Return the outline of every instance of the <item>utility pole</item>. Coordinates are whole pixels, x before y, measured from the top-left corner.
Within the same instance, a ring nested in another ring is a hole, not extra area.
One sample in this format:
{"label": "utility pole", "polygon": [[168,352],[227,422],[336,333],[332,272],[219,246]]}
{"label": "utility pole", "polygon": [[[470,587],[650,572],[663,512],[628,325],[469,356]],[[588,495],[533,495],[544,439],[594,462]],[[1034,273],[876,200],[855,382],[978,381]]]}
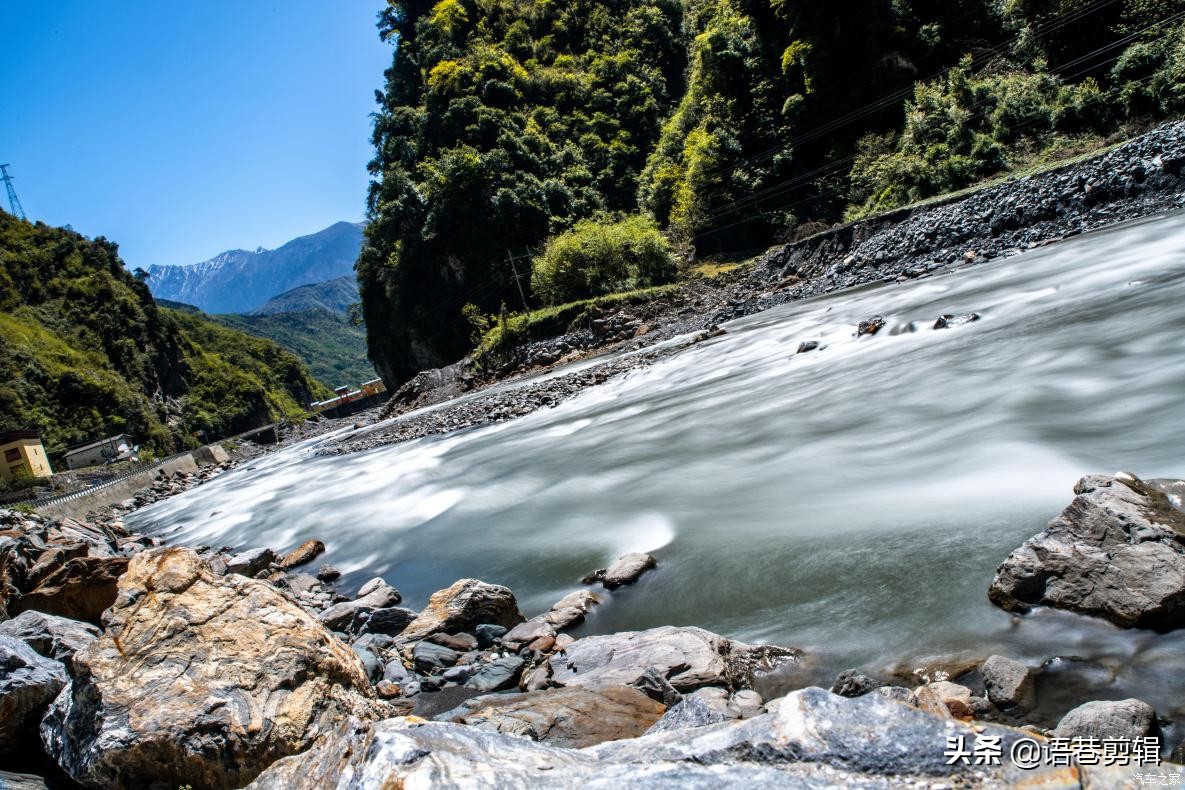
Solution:
{"label": "utility pole", "polygon": [[507,250],[508,258],[512,268],[516,285],[520,294],[520,298],[524,308],[524,312],[529,312],[525,296],[515,261],[515,257],[508,248]]}
{"label": "utility pole", "polygon": [[8,172],[9,164],[0,164],[0,179],[5,183],[10,210],[12,214],[22,220],[27,220],[26,216],[12,184],[13,178]]}

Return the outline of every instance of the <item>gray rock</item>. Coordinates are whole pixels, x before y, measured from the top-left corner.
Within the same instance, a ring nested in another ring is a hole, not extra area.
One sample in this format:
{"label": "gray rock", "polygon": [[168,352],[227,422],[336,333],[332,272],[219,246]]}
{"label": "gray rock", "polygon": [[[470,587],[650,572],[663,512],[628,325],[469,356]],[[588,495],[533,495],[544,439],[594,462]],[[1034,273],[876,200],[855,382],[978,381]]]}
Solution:
{"label": "gray rock", "polygon": [[[258,790],[292,790],[394,786],[438,786],[580,788],[646,787],[673,790],[725,787],[878,788],[960,786],[1007,786],[1023,779],[1040,784],[1041,771],[1021,771],[1009,765],[996,768],[947,765],[944,751],[948,738],[960,736],[974,744],[976,734],[999,736],[1004,755],[1024,732],[989,724],[978,730],[958,722],[936,718],[873,694],[856,699],[841,698],[820,689],[803,689],[784,698],[776,711],[745,720],[663,731],[643,737],[618,740],[583,749],[563,749],[521,737],[453,723],[397,719],[342,727],[304,754],[278,761],[250,786]],[[1094,769],[1083,768],[1084,786],[1098,775]]]}
{"label": "gray rock", "polygon": [[441,675],[442,679],[448,682],[454,682],[459,684],[463,684],[469,679],[472,668],[466,665],[457,665],[449,668],[443,671]]}
{"label": "gray rock", "polygon": [[515,656],[509,656],[494,660],[483,665],[475,671],[465,685],[469,688],[484,692],[490,692],[503,690],[515,686],[525,663],[522,658]]}
{"label": "gray rock", "polygon": [[740,718],[750,718],[764,712],[764,701],[761,696],[754,691],[749,689],[743,689],[734,693],[731,700],[734,705],[738,708],[739,712]]}
{"label": "gray rock", "polygon": [[[672,707],[682,700],[683,696],[679,691],[675,689],[662,673],[653,667],[647,667],[641,677],[630,685],[641,691],[654,700],[660,702],[668,708]],[[548,677],[550,681],[550,673]]]}
{"label": "gray rock", "polygon": [[387,663],[384,668],[383,678],[397,684],[405,684],[413,679],[413,674],[398,659]]}
{"label": "gray rock", "polygon": [[1165,493],[1181,481],[1143,481],[1125,473],[1116,477],[1088,476],[1077,482],[1074,501],[1040,533],[1015,550],[998,569],[988,591],[990,600],[1008,611],[1024,611],[1040,604],[1101,617],[1123,627],[1174,628],[1185,624],[1185,517]]}
{"label": "gray rock", "polygon": [[648,630],[582,638],[567,646],[563,653],[549,659],[553,680],[560,685],[634,685],[650,667],[655,669],[679,691],[686,692],[708,685],[737,688],[751,685],[754,670],[762,661],[798,658],[799,652],[790,649],[748,645],[732,641],[700,628],[665,626]]}
{"label": "gray rock", "polygon": [[375,579],[363,586],[364,593],[354,600],[333,605],[320,614],[319,618],[324,625],[332,630],[339,630],[349,628],[360,614],[370,617],[378,610],[393,607],[402,600],[399,591],[387,584],[381,579]]}
{"label": "gray rock", "polygon": [[360,660],[371,683],[375,683],[383,678],[384,666],[378,656],[371,650],[355,644],[351,647]]}
{"label": "gray rock", "polygon": [[660,720],[653,725],[646,731],[647,735],[709,725],[725,721],[730,719],[715,706],[708,703],[703,697],[695,695],[689,695],[684,697],[667,711]]}
{"label": "gray rock", "polygon": [[386,607],[367,612],[358,627],[359,633],[376,633],[396,636],[404,631],[409,624],[415,619],[417,613],[409,609],[398,607]]}
{"label": "gray rock", "polygon": [[455,664],[460,656],[457,652],[449,648],[426,641],[422,641],[416,644],[413,649],[412,654],[416,669],[422,672],[431,673]]}
{"label": "gray rock", "polygon": [[45,710],[63,688],[68,680],[65,668],[60,662],[41,656],[22,640],[0,635],[0,755],[19,745],[25,735],[36,732],[38,723]]}
{"label": "gray rock", "polygon": [[606,569],[601,580],[603,585],[608,589],[613,589],[628,584],[633,583],[646,571],[657,566],[657,561],[652,555],[641,553],[629,553],[619,558]]}
{"label": "gray rock", "polygon": [[10,620],[0,623],[0,635],[22,640],[41,656],[64,662],[78,650],[96,640],[100,635],[99,629],[90,624],[39,612],[27,611]]}
{"label": "gray rock", "polygon": [[847,697],[859,697],[872,691],[882,684],[854,669],[839,672],[830,692]]}
{"label": "gray rock", "polygon": [[0,790],[47,790],[47,786],[43,778],[36,775],[11,773],[7,771],[0,770]]}
{"label": "gray rock", "polygon": [[249,577],[253,577],[266,568],[274,561],[276,556],[273,550],[265,547],[245,550],[227,560],[227,572]]}
{"label": "gray rock", "polygon": [[476,625],[475,632],[479,648],[486,648],[490,647],[499,639],[506,634],[508,630],[505,626],[487,623]]}
{"label": "gray rock", "polygon": [[1108,738],[1133,739],[1156,734],[1158,726],[1153,708],[1145,702],[1134,698],[1120,701],[1092,701],[1072,709],[1062,718],[1052,732],[1053,737],[1078,738]]}
{"label": "gray rock", "polygon": [[1033,671],[1023,664],[1003,656],[993,655],[986,660],[981,669],[987,698],[996,705],[1012,707],[1031,708],[1035,702],[1035,680]]}

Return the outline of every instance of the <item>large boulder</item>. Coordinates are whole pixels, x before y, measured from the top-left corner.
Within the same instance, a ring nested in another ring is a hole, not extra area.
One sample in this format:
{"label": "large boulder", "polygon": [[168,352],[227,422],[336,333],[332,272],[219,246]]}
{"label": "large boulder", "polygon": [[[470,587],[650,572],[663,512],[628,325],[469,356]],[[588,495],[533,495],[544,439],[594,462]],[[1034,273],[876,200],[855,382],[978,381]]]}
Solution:
{"label": "large boulder", "polygon": [[21,596],[18,602],[19,611],[37,611],[100,625],[103,612],[111,606],[115,599],[118,579],[126,570],[129,560],[122,557],[97,558],[88,556],[70,559],[43,579],[33,590]]}
{"label": "large boulder", "polygon": [[101,632],[95,626],[82,622],[34,611],[26,611],[11,620],[0,622],[0,636],[9,637],[23,641],[39,654],[65,663],[74,653],[98,639]]}
{"label": "large boulder", "polygon": [[1154,709],[1143,701],[1133,698],[1119,701],[1092,701],[1079,706],[1066,713],[1052,732],[1052,736],[1066,738],[1087,738],[1132,740],[1157,733],[1159,729]]}
{"label": "large boulder", "polygon": [[25,736],[31,733],[35,735],[37,724],[48,705],[52,702],[67,682],[66,668],[59,662],[41,656],[22,641],[0,635],[0,755],[22,744]]}
{"label": "large boulder", "polygon": [[663,716],[666,707],[635,688],[622,686],[599,689],[577,687],[550,689],[530,693],[485,695],[468,700],[459,707],[435,718],[439,720],[461,723],[491,731],[524,736],[556,746],[580,748],[612,740],[636,737],[643,734]]}
{"label": "large boulder", "polygon": [[[849,700],[812,687],[789,694],[773,712],[737,722],[726,722],[604,743],[586,749],[566,749],[507,734],[459,724],[398,718],[371,724],[347,724],[306,753],[277,762],[250,786],[258,790],[290,790],[374,787],[482,787],[603,788],[636,787],[681,789],[689,787],[849,787],[870,788],[978,786],[1006,786],[1025,779],[1039,785],[1043,772],[1018,770],[1007,761],[1012,743],[1029,733],[989,724],[973,726],[938,718],[873,694]],[[1005,765],[996,768],[949,762],[946,753],[951,738],[973,748],[978,736],[998,737]],[[1071,778],[1087,786],[1098,770],[1085,768]],[[1055,769],[1053,779],[1065,779],[1066,769]]]}
{"label": "large boulder", "polygon": [[798,651],[766,646],[754,646],[732,641],[701,628],[665,626],[649,630],[588,637],[575,641],[549,660],[553,683],[564,686],[598,686],[633,685],[641,680],[649,668],[653,668],[681,692],[691,691],[704,686],[739,688],[751,685],[754,671],[762,661],[798,658]]}
{"label": "large boulder", "polygon": [[430,598],[428,604],[397,638],[400,643],[407,644],[421,640],[438,633],[473,632],[479,624],[493,624],[509,629],[525,620],[512,591],[506,587],[490,584],[474,579],[461,579],[446,589],[435,592]]}
{"label": "large boulder", "polygon": [[374,698],[364,668],[353,652],[315,619],[267,583],[237,575],[215,576],[192,551],[174,548],[148,551],[137,555],[120,581],[118,599],[107,615],[107,629],[101,638],[73,655],[74,683],[59,696],[42,723],[42,738],[48,753],[78,782],[95,788],[143,787],[156,783],[221,788],[242,786],[277,758],[298,752],[351,716],[365,721],[393,713],[390,707]]}
{"label": "large boulder", "polygon": [[1143,481],[1129,474],[1114,477],[1087,476],[1074,487],[1076,498],[1047,528],[1014,551],[998,569],[987,594],[994,603],[1009,611],[1025,611],[1039,604],[1106,618],[1123,627],[1173,628],[1185,625],[1185,515],[1168,495],[1185,485],[1182,481]]}

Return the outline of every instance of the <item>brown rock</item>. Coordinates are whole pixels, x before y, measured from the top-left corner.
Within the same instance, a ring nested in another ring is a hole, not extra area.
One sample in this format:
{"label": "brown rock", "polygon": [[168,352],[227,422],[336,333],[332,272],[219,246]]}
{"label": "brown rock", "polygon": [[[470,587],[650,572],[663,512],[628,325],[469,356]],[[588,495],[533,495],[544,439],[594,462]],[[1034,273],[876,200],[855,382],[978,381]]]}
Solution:
{"label": "brown rock", "polygon": [[78,557],[70,560],[43,580],[35,589],[21,597],[17,605],[17,612],[33,610],[100,625],[102,613],[112,605],[116,599],[117,581],[127,568],[129,560],[125,558],[106,558]]}
{"label": "brown rock", "polygon": [[513,594],[507,587],[489,584],[475,579],[461,579],[446,589],[435,592],[430,598],[428,604],[397,638],[398,642],[405,645],[424,639],[434,634],[445,632],[471,632],[478,624],[494,624],[512,628],[524,620]]}
{"label": "brown rock", "polygon": [[593,689],[576,687],[551,689],[528,693],[487,695],[469,700],[460,707],[438,717],[442,720],[468,724],[479,729],[523,736],[555,746],[570,748],[581,748],[609,741],[639,736],[662,717],[667,708],[634,688],[620,686],[601,689]]}
{"label": "brown rock", "polygon": [[119,597],[107,614],[107,630],[100,639],[73,655],[74,683],[58,697],[41,726],[47,752],[78,782],[92,787],[145,787],[155,784],[226,788],[243,786],[276,759],[307,749],[316,738],[352,716],[365,720],[394,715],[395,709],[375,698],[360,659],[313,617],[267,583],[233,574],[217,578],[191,550],[173,548],[147,551],[136,556],[119,582]]}
{"label": "brown rock", "polygon": [[310,540],[303,543],[298,547],[281,558],[278,563],[283,569],[287,570],[311,561],[324,552],[326,548],[324,543],[318,540]]}

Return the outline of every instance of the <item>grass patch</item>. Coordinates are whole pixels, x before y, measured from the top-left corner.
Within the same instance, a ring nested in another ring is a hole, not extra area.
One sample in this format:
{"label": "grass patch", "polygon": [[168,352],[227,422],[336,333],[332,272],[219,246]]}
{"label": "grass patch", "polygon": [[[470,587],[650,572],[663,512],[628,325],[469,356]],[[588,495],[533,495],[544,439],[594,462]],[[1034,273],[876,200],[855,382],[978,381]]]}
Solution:
{"label": "grass patch", "polygon": [[654,301],[679,290],[677,283],[600,296],[526,312],[509,314],[503,323],[495,319],[495,325],[484,334],[477,346],[475,353],[478,358],[488,357],[507,348],[511,348],[521,344],[554,337],[567,332],[572,325],[587,318],[590,312],[621,305],[633,305]]}

